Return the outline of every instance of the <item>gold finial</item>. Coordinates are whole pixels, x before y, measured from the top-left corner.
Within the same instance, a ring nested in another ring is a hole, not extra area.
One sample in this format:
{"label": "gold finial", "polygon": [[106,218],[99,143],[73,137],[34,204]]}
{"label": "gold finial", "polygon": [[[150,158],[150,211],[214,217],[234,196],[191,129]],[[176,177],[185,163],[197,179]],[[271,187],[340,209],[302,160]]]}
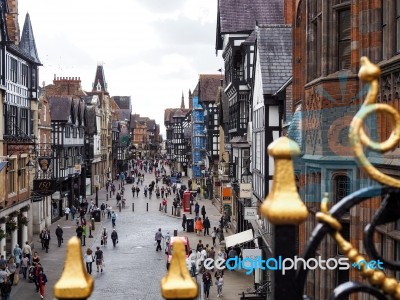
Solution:
{"label": "gold finial", "polygon": [[[368,57],[362,57],[360,61],[361,63],[361,67],[359,73],[359,78],[365,82],[370,83],[370,86],[365,100],[360,110],[355,116],[350,124],[349,137],[356,158],[361,168],[373,179],[383,184],[400,188],[400,181],[382,173],[371,164],[365,156],[363,147],[367,147],[376,152],[384,153],[395,148],[400,140],[400,115],[398,111],[389,105],[380,103],[378,105],[376,102],[379,90],[379,76],[381,73],[380,68],[369,61]],[[363,128],[365,119],[371,114],[377,112],[381,112],[389,116],[393,123],[393,129],[391,135],[386,141],[379,143],[371,140],[366,134]]]}
{"label": "gold finial", "polygon": [[162,296],[166,299],[193,299],[197,297],[198,293],[198,289],[197,285],[193,280],[190,275],[186,263],[186,259],[185,248],[182,241],[178,240],[173,244],[173,253],[171,261],[168,272],[166,276],[162,278],[161,282],[161,286]]}
{"label": "gold finial", "polygon": [[63,272],[59,281],[55,284],[54,289],[54,294],[56,298],[61,299],[84,299],[88,298],[91,294],[93,290],[94,284],[93,278],[87,273],[83,264],[83,259],[81,249],[81,244],[80,240],[76,237],[72,237],[68,242],[67,254],[66,258]]}
{"label": "gold finial", "polygon": [[286,225],[299,224],[305,221],[308,215],[308,212],[306,207],[300,198],[296,186],[293,165],[291,158],[299,155],[300,151],[299,146],[293,141],[286,137],[281,137],[268,146],[268,151],[269,155],[274,157],[275,165],[274,175],[272,188],[261,207],[261,212],[272,224]]}

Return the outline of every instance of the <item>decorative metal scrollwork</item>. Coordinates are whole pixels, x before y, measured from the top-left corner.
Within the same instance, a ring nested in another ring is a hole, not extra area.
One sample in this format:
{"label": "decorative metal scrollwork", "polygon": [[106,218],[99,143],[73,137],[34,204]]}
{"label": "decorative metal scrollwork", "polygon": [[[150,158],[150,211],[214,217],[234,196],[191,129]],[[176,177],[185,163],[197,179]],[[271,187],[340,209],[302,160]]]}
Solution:
{"label": "decorative metal scrollwork", "polygon": [[[349,139],[354,151],[355,156],[361,168],[372,178],[380,183],[395,187],[400,188],[400,180],[394,178],[384,174],[374,167],[365,156],[363,147],[366,147],[376,152],[384,153],[395,148],[400,140],[400,115],[398,111],[389,105],[376,102],[379,89],[379,76],[381,73],[380,68],[369,61],[367,57],[361,57],[361,67],[359,73],[360,80],[371,84],[365,100],[359,111],[353,119],[350,125]],[[366,134],[363,128],[364,122],[369,115],[375,112],[381,112],[389,116],[394,124],[392,133],[386,141],[379,143],[371,140]]]}

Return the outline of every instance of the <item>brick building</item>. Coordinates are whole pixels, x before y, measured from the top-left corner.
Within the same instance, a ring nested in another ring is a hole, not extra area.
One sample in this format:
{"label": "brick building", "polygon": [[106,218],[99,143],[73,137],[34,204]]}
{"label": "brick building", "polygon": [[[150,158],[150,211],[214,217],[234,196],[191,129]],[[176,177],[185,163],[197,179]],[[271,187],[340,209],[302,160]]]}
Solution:
{"label": "brick building", "polygon": [[[355,190],[376,184],[362,173],[354,160],[348,140],[349,125],[364,99],[367,90],[358,79],[357,74],[360,67],[360,56],[367,56],[382,69],[378,102],[387,103],[399,110],[400,68],[398,52],[400,43],[399,19],[400,5],[399,1],[345,1],[299,0],[293,5],[292,1],[286,1],[286,18],[293,23],[293,109],[298,123],[289,129],[289,136],[301,141],[302,159],[295,166],[296,176],[302,197],[310,212],[309,218],[300,230],[299,243],[299,253],[303,251],[306,242],[316,224],[315,213],[320,210],[320,202],[324,192],[329,192],[331,206]],[[309,273],[307,282],[306,293],[314,299],[328,299],[334,287],[351,279],[361,280],[357,271],[339,270],[332,271],[316,270]],[[374,214],[380,201],[372,200],[352,209],[348,215],[341,220],[343,227],[342,234],[365,255],[362,243],[364,227]],[[376,234],[375,245],[378,252],[387,259],[396,261],[400,258],[399,223],[379,226]],[[398,169],[400,149],[398,148],[387,155],[372,155],[368,159],[384,173],[396,177],[400,176]],[[367,124],[369,135],[375,140],[384,141],[391,132],[391,125],[387,119],[374,115]],[[340,257],[336,244],[329,238],[322,242],[316,254],[326,257]],[[361,295],[354,295],[352,299],[370,299]]]}

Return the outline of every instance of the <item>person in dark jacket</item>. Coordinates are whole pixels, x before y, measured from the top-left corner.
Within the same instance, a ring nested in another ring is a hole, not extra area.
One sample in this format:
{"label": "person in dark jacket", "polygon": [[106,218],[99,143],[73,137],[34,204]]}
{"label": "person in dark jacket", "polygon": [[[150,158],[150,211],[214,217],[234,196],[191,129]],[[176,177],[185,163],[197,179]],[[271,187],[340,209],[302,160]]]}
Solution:
{"label": "person in dark jacket", "polygon": [[194,211],[195,213],[195,214],[196,219],[199,215],[199,212],[200,208],[199,204],[196,202]]}
{"label": "person in dark jacket", "polygon": [[81,241],[82,244],[82,239],[83,229],[81,225],[79,225],[76,230],[77,236]]}
{"label": "person in dark jacket", "polygon": [[187,218],[185,214],[184,213],[182,219],[182,223],[183,231],[185,231],[186,230],[186,226]]}
{"label": "person in dark jacket", "polygon": [[206,212],[204,204],[201,209],[201,213],[203,217],[203,221],[205,218]]}
{"label": "person in dark jacket", "polygon": [[57,237],[58,243],[58,247],[60,247],[62,242],[63,242],[63,231],[61,227],[59,226],[61,225],[57,225],[57,229],[56,229],[55,233]]}
{"label": "person in dark jacket", "polygon": [[210,226],[210,222],[208,218],[209,217],[206,217],[203,222],[204,230],[204,236],[209,235],[209,229],[211,225]]}
{"label": "person in dark jacket", "polygon": [[113,229],[113,232],[111,233],[111,237],[113,244],[114,248],[118,242],[118,235],[116,229]]}

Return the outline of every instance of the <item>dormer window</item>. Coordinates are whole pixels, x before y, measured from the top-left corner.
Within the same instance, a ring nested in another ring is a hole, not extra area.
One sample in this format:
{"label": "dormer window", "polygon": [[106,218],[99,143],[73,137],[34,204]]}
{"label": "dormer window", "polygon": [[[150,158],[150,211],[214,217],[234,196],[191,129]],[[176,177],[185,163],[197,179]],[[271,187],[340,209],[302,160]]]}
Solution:
{"label": "dormer window", "polygon": [[99,81],[96,87],[97,89],[97,91],[101,91],[101,86]]}

